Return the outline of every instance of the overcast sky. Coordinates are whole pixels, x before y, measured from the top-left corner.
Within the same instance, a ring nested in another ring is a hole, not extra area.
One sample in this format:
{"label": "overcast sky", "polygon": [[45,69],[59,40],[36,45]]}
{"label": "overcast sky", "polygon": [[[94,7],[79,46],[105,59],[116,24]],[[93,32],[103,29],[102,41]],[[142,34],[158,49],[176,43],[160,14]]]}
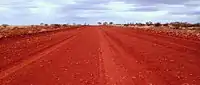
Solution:
{"label": "overcast sky", "polygon": [[174,21],[191,22],[193,23],[200,22],[200,0],[0,0],[0,24],[38,24],[42,22],[45,23],[85,23],[83,22],[91,23],[95,23],[99,21],[112,21],[115,23],[139,22],[153,21],[154,22],[169,22]]}

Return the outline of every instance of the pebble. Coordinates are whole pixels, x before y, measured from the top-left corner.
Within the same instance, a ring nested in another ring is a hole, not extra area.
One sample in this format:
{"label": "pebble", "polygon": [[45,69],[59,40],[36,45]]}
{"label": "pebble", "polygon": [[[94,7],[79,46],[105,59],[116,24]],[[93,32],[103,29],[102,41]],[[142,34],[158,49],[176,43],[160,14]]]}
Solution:
{"label": "pebble", "polygon": [[3,38],[3,35],[0,35],[0,38]]}
{"label": "pebble", "polygon": [[184,85],[189,85],[191,84],[185,83],[181,84]]}

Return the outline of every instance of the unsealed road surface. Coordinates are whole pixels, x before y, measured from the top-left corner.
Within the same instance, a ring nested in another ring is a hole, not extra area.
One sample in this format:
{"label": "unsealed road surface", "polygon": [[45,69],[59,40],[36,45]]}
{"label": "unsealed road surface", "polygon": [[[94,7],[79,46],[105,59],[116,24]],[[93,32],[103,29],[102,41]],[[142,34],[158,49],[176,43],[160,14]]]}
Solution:
{"label": "unsealed road surface", "polygon": [[90,26],[86,27],[81,27],[76,29],[57,32],[40,34],[35,35],[19,36],[14,38],[2,39],[0,41],[0,85],[200,85],[200,41],[182,39],[163,35],[156,35],[151,33],[143,32],[132,29],[121,28],[117,27],[96,26]]}

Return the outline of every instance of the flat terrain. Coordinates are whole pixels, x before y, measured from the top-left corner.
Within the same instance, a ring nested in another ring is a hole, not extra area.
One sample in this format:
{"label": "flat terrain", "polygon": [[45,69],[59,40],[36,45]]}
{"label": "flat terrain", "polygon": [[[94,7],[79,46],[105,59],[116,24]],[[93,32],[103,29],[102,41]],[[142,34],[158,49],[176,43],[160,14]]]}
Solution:
{"label": "flat terrain", "polygon": [[42,33],[37,34],[6,38],[0,39],[0,85],[200,85],[200,41],[181,38],[148,32],[125,28],[106,26],[86,26],[80,28],[56,32]]}

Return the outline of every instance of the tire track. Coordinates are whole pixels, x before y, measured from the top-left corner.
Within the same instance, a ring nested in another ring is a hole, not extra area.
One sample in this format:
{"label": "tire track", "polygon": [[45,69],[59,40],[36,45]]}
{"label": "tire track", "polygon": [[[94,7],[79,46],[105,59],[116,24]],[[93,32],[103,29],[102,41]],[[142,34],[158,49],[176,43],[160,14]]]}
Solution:
{"label": "tire track", "polygon": [[[147,71],[148,70],[152,71],[158,75],[162,78],[164,78],[167,82],[171,83],[166,85],[175,85],[184,83],[184,81],[189,83],[197,83],[199,74],[197,69],[199,69],[199,67],[196,67],[198,62],[191,63],[189,62],[185,62],[185,60],[190,59],[194,59],[194,57],[189,58],[191,57],[183,58],[185,57],[180,57],[177,55],[182,54],[178,51],[174,51],[166,48],[162,46],[152,46],[150,45],[154,42],[148,42],[142,39],[136,38],[131,36],[125,35],[122,33],[118,32],[114,32],[114,30],[106,29],[105,29],[107,33],[115,42],[119,42],[118,45],[123,47],[126,52],[133,56],[132,58],[136,58],[136,60],[140,61],[144,61],[140,63],[148,67]],[[186,79],[193,80],[191,81],[183,80],[186,78],[184,77],[189,77]],[[175,53],[165,54],[169,51],[173,52]],[[166,50],[158,50],[160,49],[166,49],[167,52],[164,51]],[[184,56],[189,55],[186,53],[183,54],[187,54],[182,56]],[[196,76],[189,76],[190,74]],[[192,69],[193,69],[191,72],[189,71]],[[162,57],[162,56],[166,56],[167,57]],[[124,30],[126,30],[125,28]],[[138,36],[140,36],[139,34]],[[161,85],[163,85],[162,83]],[[154,48],[151,48],[152,47]],[[173,68],[175,69],[172,69]],[[166,75],[163,75],[164,74]]]}
{"label": "tire track", "polygon": [[99,32],[101,41],[100,43],[101,45],[101,50],[102,64],[104,68],[103,69],[105,70],[105,74],[104,74],[106,78],[105,78],[107,82],[106,83],[105,85],[135,85],[127,73],[126,69],[116,64],[116,62],[114,61],[116,54],[113,50],[114,49],[110,48],[108,41],[106,38],[106,35],[101,31]]}
{"label": "tire track", "polygon": [[61,41],[50,46],[44,48],[44,49],[37,51],[37,53],[32,53],[32,57],[30,59],[26,60],[24,60],[20,63],[19,64],[7,69],[6,70],[1,72],[0,75],[0,80],[19,70],[28,65],[36,61],[42,57],[52,52],[60,47],[65,44],[71,41],[76,38],[76,35],[78,34],[74,35],[73,35],[69,37],[68,38]]}

